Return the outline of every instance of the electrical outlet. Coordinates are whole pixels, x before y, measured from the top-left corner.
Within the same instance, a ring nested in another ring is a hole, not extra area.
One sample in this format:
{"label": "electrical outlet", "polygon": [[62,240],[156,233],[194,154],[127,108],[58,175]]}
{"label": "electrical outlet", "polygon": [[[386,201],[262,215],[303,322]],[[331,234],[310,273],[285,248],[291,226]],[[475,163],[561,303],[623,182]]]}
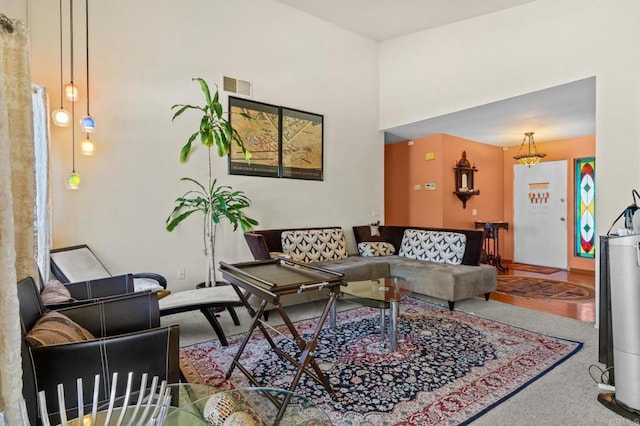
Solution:
{"label": "electrical outlet", "polygon": [[185,279],[185,269],[183,268],[179,268],[177,271],[177,278],[178,280],[182,280]]}
{"label": "electrical outlet", "polygon": [[421,185],[417,184],[418,185],[414,185],[413,188],[415,190],[419,190],[421,189]]}
{"label": "electrical outlet", "polygon": [[477,214],[477,209],[473,209],[472,212],[472,216],[476,216]]}
{"label": "electrical outlet", "polygon": [[435,190],[436,188],[436,184],[434,183],[425,183],[424,188],[427,190]]}

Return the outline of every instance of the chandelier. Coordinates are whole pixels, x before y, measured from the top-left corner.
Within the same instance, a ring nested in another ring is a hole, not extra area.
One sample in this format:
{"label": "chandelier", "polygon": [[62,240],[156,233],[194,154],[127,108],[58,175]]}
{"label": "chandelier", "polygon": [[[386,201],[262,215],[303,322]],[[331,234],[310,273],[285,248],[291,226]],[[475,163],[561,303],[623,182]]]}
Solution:
{"label": "chandelier", "polygon": [[[533,136],[534,132],[526,132],[524,138],[517,155],[516,154],[513,158],[523,165],[530,167],[538,163],[546,154],[541,153],[537,150]],[[522,152],[526,142],[527,148],[526,152]]]}

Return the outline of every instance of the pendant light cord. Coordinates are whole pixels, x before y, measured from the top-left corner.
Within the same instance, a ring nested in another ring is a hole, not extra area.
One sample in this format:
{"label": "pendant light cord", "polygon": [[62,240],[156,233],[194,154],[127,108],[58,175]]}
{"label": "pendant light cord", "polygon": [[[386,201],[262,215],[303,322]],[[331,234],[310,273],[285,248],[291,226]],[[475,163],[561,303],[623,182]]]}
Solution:
{"label": "pendant light cord", "polygon": [[63,109],[63,34],[62,21],[63,9],[62,0],[59,0],[59,21],[60,29],[59,27],[60,37],[60,109]]}
{"label": "pendant light cord", "polygon": [[91,115],[90,114],[90,109],[89,104],[90,106],[89,95],[89,80],[90,82],[89,75],[89,21],[88,0],[85,0],[85,11],[86,33],[86,87],[87,97],[86,101],[87,107],[87,116]]}
{"label": "pendant light cord", "polygon": [[[71,84],[74,88],[74,66],[73,43],[73,0],[70,0],[70,50],[71,80]],[[72,172],[75,173],[75,102],[71,102],[72,132]]]}

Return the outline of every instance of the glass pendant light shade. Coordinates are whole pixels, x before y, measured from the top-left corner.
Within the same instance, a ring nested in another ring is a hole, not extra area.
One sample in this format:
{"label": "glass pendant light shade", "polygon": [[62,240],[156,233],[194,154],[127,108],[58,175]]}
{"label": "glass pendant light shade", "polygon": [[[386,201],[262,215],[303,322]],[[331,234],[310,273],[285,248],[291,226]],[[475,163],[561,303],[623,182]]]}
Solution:
{"label": "glass pendant light shade", "polygon": [[90,156],[94,155],[95,150],[95,146],[93,142],[87,136],[87,138],[81,141],[81,150],[82,154],[86,156]]}
{"label": "glass pendant light shade", "polygon": [[92,116],[89,115],[83,116],[80,121],[80,125],[83,131],[87,133],[91,133],[94,132],[95,128],[95,120]]}
{"label": "glass pendant light shade", "polygon": [[[517,155],[516,154],[513,158],[521,164],[526,166],[531,167],[537,164],[539,161],[547,155],[538,151],[533,138],[534,132],[526,132],[524,138]],[[525,144],[527,144],[527,148],[523,151]]]}
{"label": "glass pendant light shade", "polygon": [[80,178],[78,174],[74,172],[68,176],[66,182],[68,190],[69,189],[75,190],[79,188],[80,184]]}
{"label": "glass pendant light shade", "polygon": [[74,102],[77,100],[78,96],[78,90],[76,86],[72,83],[68,83],[63,86],[64,94],[67,100]]}
{"label": "glass pendant light shade", "polygon": [[53,123],[57,126],[62,127],[68,127],[71,121],[71,117],[70,113],[66,110],[62,108],[53,111],[52,114]]}

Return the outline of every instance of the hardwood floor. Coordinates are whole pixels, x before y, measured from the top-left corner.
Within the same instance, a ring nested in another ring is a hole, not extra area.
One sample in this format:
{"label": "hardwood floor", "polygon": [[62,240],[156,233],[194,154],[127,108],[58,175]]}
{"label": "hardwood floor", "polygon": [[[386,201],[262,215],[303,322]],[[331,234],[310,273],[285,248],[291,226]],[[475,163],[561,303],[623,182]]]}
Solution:
{"label": "hardwood floor", "polygon": [[[530,309],[562,316],[592,323],[595,323],[595,298],[587,301],[574,301],[544,300],[510,295],[502,293],[495,292],[490,296],[494,300]],[[544,278],[561,281],[565,281],[588,286],[595,289],[595,273],[584,271],[577,272],[564,270],[550,274],[546,274],[510,269],[503,273],[499,272],[499,275],[504,275],[527,276]]]}

